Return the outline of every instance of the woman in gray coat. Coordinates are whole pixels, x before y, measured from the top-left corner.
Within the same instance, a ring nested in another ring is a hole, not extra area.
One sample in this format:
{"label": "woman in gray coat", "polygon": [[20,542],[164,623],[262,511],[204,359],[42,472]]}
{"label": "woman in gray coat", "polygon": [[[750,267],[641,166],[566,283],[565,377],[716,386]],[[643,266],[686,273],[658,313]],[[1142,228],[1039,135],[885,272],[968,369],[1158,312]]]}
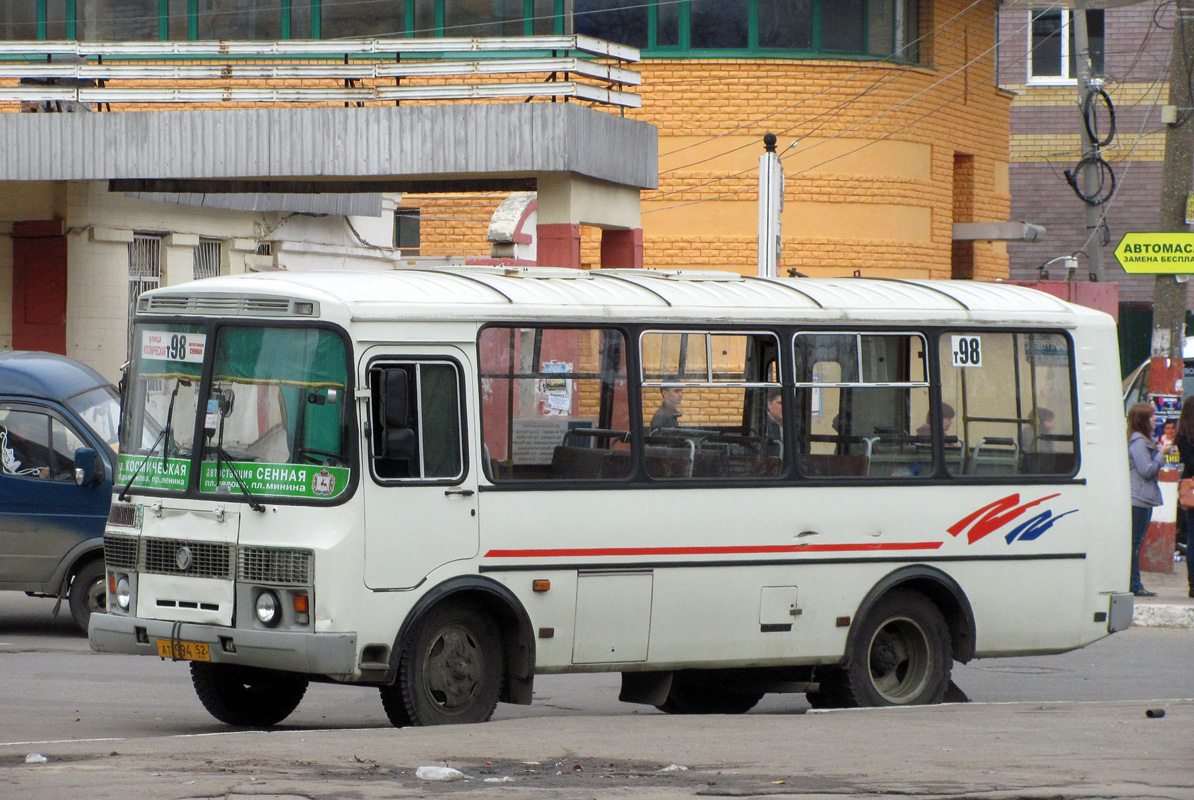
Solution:
{"label": "woman in gray coat", "polygon": [[1137,403],[1129,409],[1127,417],[1127,434],[1131,490],[1132,536],[1131,575],[1130,591],[1137,597],[1156,597],[1155,593],[1146,590],[1141,581],[1139,565],[1139,556],[1151,518],[1153,508],[1162,504],[1157,476],[1167,454],[1176,446],[1168,441],[1158,446],[1152,442],[1156,424],[1155,409],[1148,403]]}

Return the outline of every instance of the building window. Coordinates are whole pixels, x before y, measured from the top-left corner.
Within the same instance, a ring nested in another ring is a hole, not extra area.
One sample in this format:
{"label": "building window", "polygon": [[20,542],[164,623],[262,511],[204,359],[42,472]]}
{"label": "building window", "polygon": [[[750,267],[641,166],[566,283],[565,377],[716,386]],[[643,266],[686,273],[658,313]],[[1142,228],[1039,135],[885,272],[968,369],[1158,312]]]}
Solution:
{"label": "building window", "polygon": [[0,38],[7,40],[35,40],[39,38],[39,30],[37,9],[33,4],[25,3],[2,3],[0,7]]}
{"label": "building window", "polygon": [[195,280],[212,277],[217,277],[221,274],[222,244],[220,240],[214,239],[201,239],[198,245],[194,250],[193,261],[193,276]]}
{"label": "building window", "polygon": [[[1029,30],[1028,79],[1030,83],[1070,82],[1077,79],[1077,50],[1074,33],[1074,12],[1069,10],[1033,10]],[[1090,9],[1087,13],[1087,34],[1093,75],[1102,74],[1104,70],[1104,11]]]}
{"label": "building window", "polygon": [[[385,0],[321,0],[319,11],[319,38],[331,39],[349,36],[383,36],[400,34],[406,29],[405,18],[406,4]],[[292,18],[292,36],[303,39],[306,35],[301,29],[296,32]],[[292,15],[295,6],[306,6],[309,15],[309,6],[301,2],[292,4]]]}
{"label": "building window", "polygon": [[75,21],[80,38],[93,41],[138,40],[156,40],[161,38],[159,22],[159,0],[92,0],[92,2],[76,4]]}
{"label": "building window", "polygon": [[395,210],[395,224],[394,247],[400,250],[403,256],[418,256],[420,246],[420,213],[418,209],[400,208]]}
{"label": "building window", "polygon": [[915,63],[918,59],[919,0],[572,0],[490,0],[482,5],[469,0],[141,0],[29,0],[24,3],[0,3],[0,40],[76,38],[88,41],[135,40],[224,40],[332,39],[358,37],[509,37],[563,33],[567,30],[643,49],[648,56],[760,54],[770,57],[880,57]]}
{"label": "building window", "polygon": [[[129,280],[128,303],[128,316],[130,321],[136,310],[137,301],[142,293],[158,288],[161,282],[161,237],[157,235],[137,233],[128,247]],[[129,325],[129,353],[132,353],[132,326]]]}
{"label": "building window", "polygon": [[752,52],[779,55],[847,54],[851,55],[893,57],[905,62],[918,60],[918,0],[698,0],[639,2],[632,0],[576,0],[574,22],[576,32],[641,48],[649,54],[672,55],[688,52],[698,55]]}
{"label": "building window", "polygon": [[[651,4],[635,0],[574,0],[573,22],[575,32],[639,48],[647,48],[648,14],[654,10]],[[664,15],[687,13],[688,2],[674,3],[675,12],[667,11]],[[662,47],[671,42],[662,42]],[[670,22],[674,29],[676,23]]]}

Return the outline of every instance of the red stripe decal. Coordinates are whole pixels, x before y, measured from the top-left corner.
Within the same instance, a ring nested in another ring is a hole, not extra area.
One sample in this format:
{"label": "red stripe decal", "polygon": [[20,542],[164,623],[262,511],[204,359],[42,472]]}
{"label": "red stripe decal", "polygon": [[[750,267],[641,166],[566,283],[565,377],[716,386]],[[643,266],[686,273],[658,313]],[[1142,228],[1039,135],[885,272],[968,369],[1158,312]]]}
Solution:
{"label": "red stripe decal", "polygon": [[624,556],[662,556],[791,553],[857,552],[928,550],[938,549],[943,542],[914,542],[910,543],[869,543],[833,545],[825,544],[754,546],[677,547],[641,548],[588,548],[564,549],[490,550],[484,556],[488,558],[601,557]]}

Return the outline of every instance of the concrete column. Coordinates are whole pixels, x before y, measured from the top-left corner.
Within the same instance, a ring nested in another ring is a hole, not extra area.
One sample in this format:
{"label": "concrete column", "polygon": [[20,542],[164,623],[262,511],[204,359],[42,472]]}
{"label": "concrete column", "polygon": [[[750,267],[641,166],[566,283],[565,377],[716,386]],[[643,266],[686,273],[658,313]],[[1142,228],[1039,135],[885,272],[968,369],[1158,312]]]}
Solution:
{"label": "concrete column", "polygon": [[643,232],[640,227],[628,230],[602,230],[600,249],[600,265],[604,268],[618,267],[625,268],[643,268]]}
{"label": "concrete column", "polygon": [[567,223],[546,224],[540,223],[537,227],[537,265],[543,266],[565,267],[579,269],[581,265],[581,240],[580,225]]}

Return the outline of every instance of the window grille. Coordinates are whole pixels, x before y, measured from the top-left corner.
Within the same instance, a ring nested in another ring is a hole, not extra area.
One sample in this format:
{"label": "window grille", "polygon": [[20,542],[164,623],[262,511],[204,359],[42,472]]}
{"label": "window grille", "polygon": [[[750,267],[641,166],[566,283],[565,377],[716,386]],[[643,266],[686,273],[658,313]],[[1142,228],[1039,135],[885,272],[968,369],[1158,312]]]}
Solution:
{"label": "window grille", "polygon": [[212,277],[218,277],[221,273],[221,267],[222,245],[221,241],[214,239],[201,239],[198,245],[194,250],[193,261],[193,276],[195,280]]}
{"label": "window grille", "polygon": [[[145,292],[158,288],[161,283],[161,237],[153,234],[134,234],[133,240],[128,246],[129,278],[128,303],[128,317],[130,321],[135,313],[138,298]],[[132,328],[130,323],[128,336],[127,351],[130,357],[133,351]]]}

